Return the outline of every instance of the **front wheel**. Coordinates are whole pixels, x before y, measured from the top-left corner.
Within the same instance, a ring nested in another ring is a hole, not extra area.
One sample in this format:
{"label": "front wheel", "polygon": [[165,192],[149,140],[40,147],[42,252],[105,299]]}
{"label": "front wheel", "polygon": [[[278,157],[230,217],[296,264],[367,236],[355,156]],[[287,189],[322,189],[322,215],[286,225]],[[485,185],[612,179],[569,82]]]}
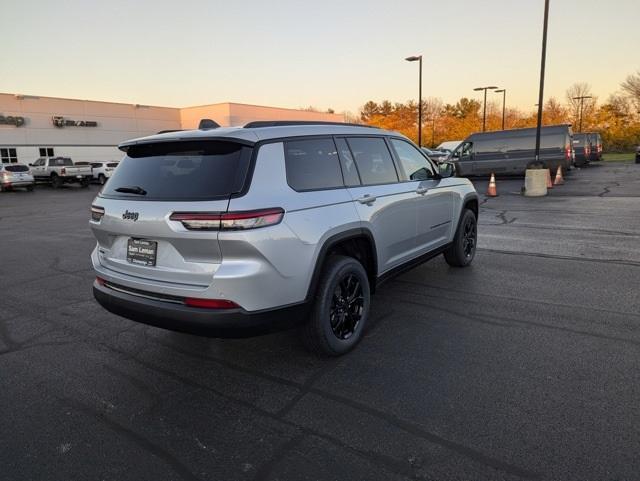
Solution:
{"label": "front wheel", "polygon": [[98,181],[100,185],[104,185],[106,182],[106,178],[104,174],[99,174],[98,179]]}
{"label": "front wheel", "polygon": [[54,189],[58,189],[58,188],[62,187],[63,183],[62,179],[57,175],[53,175],[51,178],[51,184]]}
{"label": "front wheel", "polygon": [[333,255],[326,262],[317,290],[311,317],[303,329],[303,340],[306,346],[312,351],[319,354],[329,356],[337,356],[347,353],[358,343],[362,336],[369,315],[370,303],[370,288],[367,274],[361,263],[352,257]]}
{"label": "front wheel", "polygon": [[444,253],[445,260],[449,265],[457,267],[467,267],[473,260],[475,255],[477,243],[477,221],[476,216],[472,210],[465,209],[462,214],[454,239],[450,247]]}

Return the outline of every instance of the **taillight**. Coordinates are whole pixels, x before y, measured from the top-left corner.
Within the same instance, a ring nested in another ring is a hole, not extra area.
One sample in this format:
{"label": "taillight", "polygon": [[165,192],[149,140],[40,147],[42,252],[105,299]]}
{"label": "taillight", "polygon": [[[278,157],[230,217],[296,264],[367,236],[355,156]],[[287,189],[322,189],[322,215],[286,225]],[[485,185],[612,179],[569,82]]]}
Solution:
{"label": "taillight", "polygon": [[96,281],[98,285],[103,286],[105,285],[105,281],[104,279],[100,277],[96,277]]}
{"label": "taillight", "polygon": [[566,158],[567,160],[571,159],[571,146],[567,145],[565,151]]}
{"label": "taillight", "polygon": [[236,212],[216,213],[178,212],[174,213],[170,216],[170,220],[181,222],[184,227],[189,230],[245,230],[271,226],[280,223],[284,215],[284,210],[281,208],[270,208],[260,210]]}
{"label": "taillight", "polygon": [[96,222],[100,221],[102,217],[103,217],[105,212],[104,208],[98,206],[92,205],[91,208],[91,220]]}
{"label": "taillight", "polygon": [[66,170],[63,166],[60,171],[60,175],[66,175]]}
{"label": "taillight", "polygon": [[205,308],[210,309],[229,309],[237,308],[241,307],[232,301],[223,299],[213,299],[191,298],[184,298],[184,304],[189,307]]}
{"label": "taillight", "polygon": [[591,150],[592,149],[588,146],[586,146],[585,149],[585,154],[588,155],[590,154]]}

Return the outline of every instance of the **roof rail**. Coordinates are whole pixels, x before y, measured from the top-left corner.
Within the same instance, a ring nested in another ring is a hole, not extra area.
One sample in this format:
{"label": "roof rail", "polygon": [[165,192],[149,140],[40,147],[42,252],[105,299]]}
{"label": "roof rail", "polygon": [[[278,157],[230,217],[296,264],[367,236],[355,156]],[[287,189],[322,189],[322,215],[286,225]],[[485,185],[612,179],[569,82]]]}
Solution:
{"label": "roof rail", "polygon": [[243,128],[259,128],[268,127],[291,126],[318,125],[326,125],[349,126],[373,128],[379,128],[372,126],[353,123],[349,123],[325,121],[309,121],[281,120],[279,121],[253,121],[246,124]]}
{"label": "roof rail", "polygon": [[168,130],[162,130],[157,132],[157,134],[161,134],[175,132],[179,132],[184,130],[180,129],[170,129]]}

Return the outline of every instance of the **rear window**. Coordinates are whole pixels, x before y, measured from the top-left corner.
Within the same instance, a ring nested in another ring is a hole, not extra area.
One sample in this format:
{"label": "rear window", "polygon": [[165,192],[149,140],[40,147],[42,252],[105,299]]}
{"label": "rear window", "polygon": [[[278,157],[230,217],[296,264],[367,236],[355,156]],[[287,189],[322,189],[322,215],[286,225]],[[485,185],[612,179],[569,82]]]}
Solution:
{"label": "rear window", "polygon": [[29,170],[28,166],[22,165],[9,165],[4,167],[5,170],[11,172],[28,172]]}
{"label": "rear window", "polygon": [[[249,168],[252,148],[237,143],[224,141],[180,141],[135,145],[130,147],[125,158],[119,163],[113,163],[119,166],[102,192],[102,196],[112,198],[134,198],[140,200],[171,200],[186,201],[207,200],[225,197],[242,190]],[[120,192],[116,189],[129,187],[139,189],[147,193],[143,195]]]}
{"label": "rear window", "polygon": [[329,138],[325,139],[316,139],[285,142],[285,159],[287,180],[290,186],[297,191],[318,190],[343,187],[343,180],[337,150],[333,140]]}
{"label": "rear window", "polygon": [[64,166],[72,166],[74,165],[71,159],[69,158],[53,158],[49,159],[49,166],[55,166],[53,167]]}

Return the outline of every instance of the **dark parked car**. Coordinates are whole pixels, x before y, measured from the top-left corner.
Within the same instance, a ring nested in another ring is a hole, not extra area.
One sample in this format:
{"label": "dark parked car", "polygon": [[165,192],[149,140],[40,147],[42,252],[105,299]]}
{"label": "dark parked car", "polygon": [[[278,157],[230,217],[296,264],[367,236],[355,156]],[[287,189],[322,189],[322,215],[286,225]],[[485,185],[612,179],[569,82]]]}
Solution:
{"label": "dark parked car", "polygon": [[575,133],[573,136],[573,147],[575,154],[575,165],[579,167],[588,164],[590,160],[591,154],[592,137],[590,133]]}
{"label": "dark parked car", "polygon": [[589,133],[591,140],[591,147],[589,159],[591,161],[598,161],[602,160],[602,155],[603,145],[602,138],[600,133],[594,132]]}
{"label": "dark parked car", "polygon": [[635,159],[635,163],[636,163],[640,164],[640,146],[637,146],[636,149]]}
{"label": "dark parked car", "polygon": [[517,175],[523,174],[527,168],[548,168],[554,171],[560,166],[566,171],[571,168],[572,162],[571,129],[570,125],[555,125],[541,128],[541,146],[539,160],[535,159],[536,128],[530,128],[488,132],[471,134],[450,156],[449,161],[455,164],[459,176],[484,175],[495,173]]}

